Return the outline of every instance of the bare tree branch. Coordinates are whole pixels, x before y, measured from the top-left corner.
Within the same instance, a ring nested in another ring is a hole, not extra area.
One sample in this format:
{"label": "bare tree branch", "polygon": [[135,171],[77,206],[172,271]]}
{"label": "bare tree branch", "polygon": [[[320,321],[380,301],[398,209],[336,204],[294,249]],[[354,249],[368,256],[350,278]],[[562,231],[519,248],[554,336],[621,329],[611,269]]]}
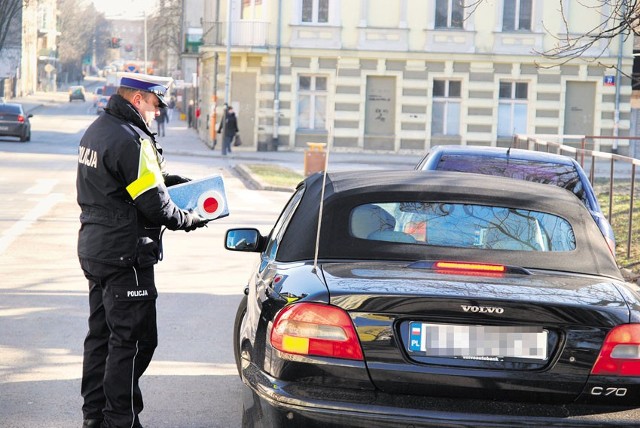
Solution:
{"label": "bare tree branch", "polygon": [[[596,25],[586,31],[579,32],[571,28],[568,16],[568,0],[557,0],[560,18],[565,29],[564,34],[549,28],[543,23],[544,31],[556,41],[555,45],[549,49],[535,52],[547,60],[553,61],[552,65],[546,64],[542,68],[550,68],[567,63],[578,58],[588,61],[596,61],[605,54],[613,41],[620,37],[627,38],[634,35],[640,35],[640,0],[591,0],[587,1],[571,0],[571,7],[589,9],[599,15],[601,19]],[[465,7],[468,11],[466,19],[479,9],[483,3],[493,6],[500,3],[487,0],[466,0]]]}
{"label": "bare tree branch", "polygon": [[[23,6],[23,2],[26,7],[28,4],[28,0],[0,0],[0,51],[4,46],[5,42],[13,21]],[[20,26],[16,28],[21,28],[21,24]]]}
{"label": "bare tree branch", "polygon": [[151,56],[159,63],[159,68],[164,70],[168,74],[171,70],[166,69],[168,65],[166,62],[169,54],[176,55],[180,54],[181,41],[180,37],[182,33],[181,28],[182,4],[182,0],[160,0],[158,11],[150,18],[150,24],[149,47],[151,51]]}
{"label": "bare tree branch", "polygon": [[583,34],[572,32],[568,21],[565,4],[567,0],[558,0],[561,18],[566,31],[565,35],[557,35],[545,26],[545,31],[556,39],[557,43],[552,49],[536,52],[546,59],[558,61],[561,65],[577,58],[596,60],[606,53],[612,42],[619,37],[627,38],[637,31],[639,0],[600,0],[586,4],[582,2],[574,2],[573,7],[579,6],[597,11],[601,18],[601,21]]}
{"label": "bare tree branch", "polygon": [[61,69],[59,72],[65,73],[68,78],[75,80],[80,78],[82,71],[82,59],[93,54],[93,43],[97,20],[100,15],[96,10],[92,3],[88,5],[80,0],[58,0],[58,9],[60,13],[59,23],[60,35],[58,42],[58,50]]}

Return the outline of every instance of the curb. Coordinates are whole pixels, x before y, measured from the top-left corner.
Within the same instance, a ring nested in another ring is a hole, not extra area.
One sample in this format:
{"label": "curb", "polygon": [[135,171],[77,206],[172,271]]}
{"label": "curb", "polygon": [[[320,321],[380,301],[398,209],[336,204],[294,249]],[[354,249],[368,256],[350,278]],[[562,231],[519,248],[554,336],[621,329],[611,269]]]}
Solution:
{"label": "curb", "polygon": [[258,178],[253,176],[250,170],[245,165],[241,164],[237,164],[230,167],[240,176],[240,177],[245,183],[249,187],[256,190],[278,191],[287,192],[292,192],[296,189],[293,188],[280,186],[275,186],[267,184]]}

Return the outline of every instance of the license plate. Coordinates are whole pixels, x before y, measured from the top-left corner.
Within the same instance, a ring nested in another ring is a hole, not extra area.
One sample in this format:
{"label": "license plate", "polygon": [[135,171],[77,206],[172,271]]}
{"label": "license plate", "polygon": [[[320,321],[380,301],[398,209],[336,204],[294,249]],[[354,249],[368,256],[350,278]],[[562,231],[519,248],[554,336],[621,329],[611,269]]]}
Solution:
{"label": "license plate", "polygon": [[548,332],[541,327],[529,326],[490,326],[468,325],[438,324],[414,322],[409,324],[410,336],[408,349],[410,353],[439,357],[481,359],[499,360],[503,358],[513,358],[547,360],[547,340]]}
{"label": "license plate", "polygon": [[7,126],[0,126],[0,131],[8,131],[9,129],[9,127]]}

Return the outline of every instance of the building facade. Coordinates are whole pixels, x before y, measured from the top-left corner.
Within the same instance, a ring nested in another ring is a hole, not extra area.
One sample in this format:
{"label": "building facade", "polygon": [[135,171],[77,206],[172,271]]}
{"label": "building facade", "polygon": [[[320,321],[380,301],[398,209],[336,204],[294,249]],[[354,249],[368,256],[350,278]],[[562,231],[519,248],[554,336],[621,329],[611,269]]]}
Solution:
{"label": "building facade", "polygon": [[57,30],[57,8],[55,0],[39,0],[37,3],[37,17],[38,27],[37,52],[38,66],[37,89],[44,91],[57,91],[56,82],[58,63],[57,41],[59,32]]}
{"label": "building facade", "polygon": [[[553,49],[559,39],[571,38],[597,27],[611,11],[594,0],[595,10],[578,2],[565,2],[564,16],[558,13],[558,0],[504,0],[473,2],[476,7],[464,7],[454,0],[290,0],[226,0],[213,2],[205,12],[199,71],[201,110],[207,126],[200,126],[202,139],[213,140],[212,124],[221,116],[223,102],[231,102],[237,113],[244,145],[261,150],[288,150],[306,147],[307,142],[325,142],[333,149],[347,150],[422,151],[437,143],[507,145],[515,134],[629,136],[630,125],[631,76],[633,40],[600,40],[583,50],[578,58],[552,60],[540,54]],[[614,148],[622,153],[629,147],[628,141],[598,140],[599,149]],[[623,73],[615,72],[619,60]]]}

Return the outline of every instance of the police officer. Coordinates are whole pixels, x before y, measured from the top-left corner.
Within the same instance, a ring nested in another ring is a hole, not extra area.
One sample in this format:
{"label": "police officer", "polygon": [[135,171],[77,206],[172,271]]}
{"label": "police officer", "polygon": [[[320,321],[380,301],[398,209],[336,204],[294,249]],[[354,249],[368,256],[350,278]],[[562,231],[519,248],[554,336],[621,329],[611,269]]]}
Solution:
{"label": "police officer", "polygon": [[149,128],[160,107],[166,107],[164,96],[168,88],[168,82],[153,76],[130,74],[122,78],[117,93],[111,97],[105,110],[88,128],[80,142],[77,178],[77,200],[81,208],[78,252],[80,263],[89,284],[89,330],[84,343],[83,373],[81,391],[83,398],[83,428],[141,427],[138,416],[144,406],[138,381],[150,362],[157,343],[154,267],[161,257],[161,228],[190,231],[205,225],[207,221],[195,214],[180,209],[169,199],[167,187],[190,180],[179,176],[166,174],[162,151]]}

